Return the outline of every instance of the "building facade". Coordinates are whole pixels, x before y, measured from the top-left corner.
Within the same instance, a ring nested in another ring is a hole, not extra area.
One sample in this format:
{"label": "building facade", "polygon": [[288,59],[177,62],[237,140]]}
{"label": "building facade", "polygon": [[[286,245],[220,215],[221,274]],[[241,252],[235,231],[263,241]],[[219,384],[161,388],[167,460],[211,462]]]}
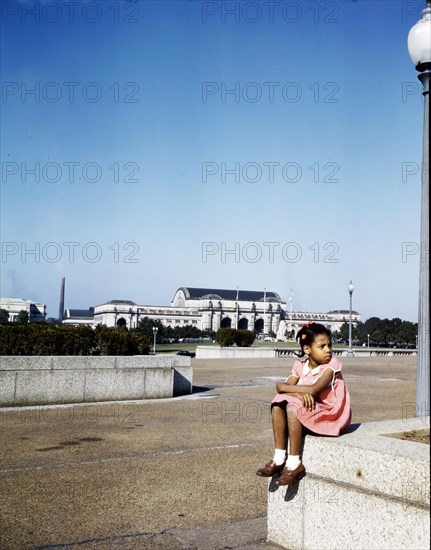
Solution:
{"label": "building facade", "polygon": [[46,313],[46,306],[43,304],[24,299],[16,298],[0,298],[0,309],[6,310],[9,314],[8,322],[15,322],[18,316],[21,311],[25,311],[28,315],[29,322],[45,321]]}
{"label": "building facade", "polygon": [[[277,293],[270,291],[253,291],[237,289],[218,289],[187,287],[179,287],[175,293],[170,306],[155,306],[139,305],[129,300],[114,300],[86,309],[65,309],[62,324],[96,326],[100,324],[110,327],[125,327],[129,329],[136,328],[141,320],[146,317],[171,328],[193,326],[204,331],[216,331],[220,328],[234,328],[250,330],[263,335],[275,334],[280,341],[294,337],[303,325],[311,320],[321,323],[333,331],[339,331],[342,325],[349,321],[349,310],[335,310],[327,313],[307,312],[288,312],[286,303]],[[20,311],[27,311],[30,322],[45,321],[46,313],[46,305],[28,300],[9,298],[0,298],[0,308],[9,312],[9,322],[15,321]],[[352,325],[361,321],[361,314],[352,310]]]}
{"label": "building facade", "polygon": [[171,307],[197,311],[201,319],[201,326],[202,330],[216,331],[220,328],[235,328],[254,331],[266,334],[272,332],[277,333],[286,303],[275,292],[220,289],[181,287],[175,293]]}
{"label": "building facade", "polygon": [[[170,306],[152,306],[140,305],[128,300],[112,300],[88,310],[83,310],[81,323],[89,324],[91,312],[93,310],[93,325],[102,324],[111,327],[135,328],[142,319],[146,317],[173,328],[190,325],[202,330],[216,331],[220,328],[235,328],[249,330],[266,335],[274,333],[279,341],[294,337],[303,324],[312,320],[323,324],[333,331],[338,331],[344,323],[349,321],[349,311],[337,310],[326,313],[306,312],[288,312],[286,303],[277,293],[269,291],[252,291],[237,289],[217,289],[186,287],[180,287],[175,293]],[[78,310],[66,310],[64,323],[80,324]],[[358,312],[352,311],[352,322],[355,325],[362,320]]]}

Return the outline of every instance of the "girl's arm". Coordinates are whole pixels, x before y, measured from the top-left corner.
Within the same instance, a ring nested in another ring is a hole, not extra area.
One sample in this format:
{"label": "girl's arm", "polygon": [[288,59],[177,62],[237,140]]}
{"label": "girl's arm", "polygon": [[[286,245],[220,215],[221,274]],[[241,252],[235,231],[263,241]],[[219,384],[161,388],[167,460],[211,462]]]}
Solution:
{"label": "girl's arm", "polygon": [[330,383],[333,377],[334,372],[329,366],[322,374],[315,383],[311,385],[307,385],[303,384],[299,385],[297,383],[299,379],[292,375],[287,380],[287,382],[278,382],[276,385],[276,389],[278,393],[298,394],[300,395],[307,394],[314,396],[317,394]]}

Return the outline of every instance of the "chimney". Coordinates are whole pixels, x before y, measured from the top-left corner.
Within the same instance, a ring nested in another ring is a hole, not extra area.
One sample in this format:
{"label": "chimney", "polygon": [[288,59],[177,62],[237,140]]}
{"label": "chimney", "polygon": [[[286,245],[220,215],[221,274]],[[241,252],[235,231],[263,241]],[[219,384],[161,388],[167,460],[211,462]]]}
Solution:
{"label": "chimney", "polygon": [[64,322],[63,321],[64,311],[64,306],[65,286],[65,279],[64,276],[61,280],[60,300],[59,309],[59,316],[58,318],[60,323]]}

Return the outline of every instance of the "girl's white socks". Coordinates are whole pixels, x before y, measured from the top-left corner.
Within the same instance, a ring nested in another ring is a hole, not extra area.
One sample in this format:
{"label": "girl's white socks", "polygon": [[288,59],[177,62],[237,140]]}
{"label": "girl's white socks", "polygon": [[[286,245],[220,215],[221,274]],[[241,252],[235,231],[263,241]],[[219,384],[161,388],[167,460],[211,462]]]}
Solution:
{"label": "girl's white socks", "polygon": [[292,470],[294,470],[300,465],[301,461],[299,455],[289,455],[286,462],[286,467]]}
{"label": "girl's white socks", "polygon": [[286,450],[284,449],[275,449],[273,460],[276,465],[282,465],[286,460]]}

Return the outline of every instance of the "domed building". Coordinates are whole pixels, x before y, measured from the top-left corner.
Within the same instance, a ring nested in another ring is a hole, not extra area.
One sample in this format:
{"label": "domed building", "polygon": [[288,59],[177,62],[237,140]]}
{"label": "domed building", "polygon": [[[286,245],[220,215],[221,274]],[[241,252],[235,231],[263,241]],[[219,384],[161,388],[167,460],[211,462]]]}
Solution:
{"label": "domed building", "polygon": [[272,332],[277,333],[286,304],[277,293],[269,291],[259,291],[200,288],[180,287],[175,293],[172,303],[172,307],[198,311],[201,317],[202,330],[216,331],[220,328],[235,328],[254,331],[266,334]]}
{"label": "domed building", "polygon": [[[223,289],[188,287],[179,287],[175,293],[170,306],[159,306],[139,305],[132,301],[123,299],[111,300],[88,310],[73,310],[65,310],[64,324],[78,324],[82,323],[96,325],[101,324],[111,327],[124,327],[130,329],[137,327],[139,322],[146,317],[171,328],[193,326],[201,330],[216,331],[220,328],[235,328],[248,330],[267,335],[273,332],[279,340],[294,337],[303,324],[312,320],[323,324],[333,331],[338,331],[344,323],[349,321],[349,312],[345,310],[335,310],[327,313],[287,311],[287,304],[276,292],[234,289]],[[362,320],[358,312],[352,311],[352,321],[354,325]]]}
{"label": "domed building", "polygon": [[[202,330],[216,331],[225,327],[245,329],[267,334],[271,331],[277,333],[284,311],[286,304],[276,292],[203,288],[187,287],[180,287],[175,293],[170,306],[155,306],[139,305],[129,300],[112,300],[94,307],[94,325],[101,324],[113,327],[135,328],[144,317],[159,321],[164,325],[174,328],[190,325]],[[69,322],[66,315],[65,323]]]}

